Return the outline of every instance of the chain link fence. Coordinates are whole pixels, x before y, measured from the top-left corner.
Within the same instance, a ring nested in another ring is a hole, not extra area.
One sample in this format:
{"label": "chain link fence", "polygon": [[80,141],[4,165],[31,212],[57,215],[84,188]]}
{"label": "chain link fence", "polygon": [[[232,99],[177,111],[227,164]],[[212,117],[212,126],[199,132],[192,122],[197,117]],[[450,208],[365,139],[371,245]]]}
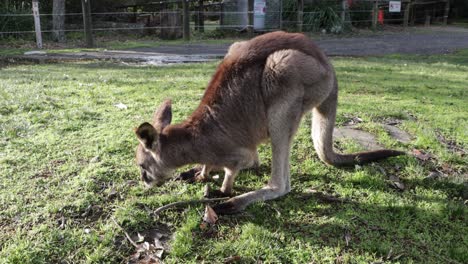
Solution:
{"label": "chain link fence", "polygon": [[[192,35],[196,34],[209,37],[216,36],[224,36],[223,32],[264,31],[284,30],[293,31],[338,33],[355,28],[371,28],[376,29],[390,25],[401,26],[438,23],[446,23],[449,12],[448,0],[404,0],[400,1],[378,0],[306,0],[302,1],[292,0],[225,0],[223,1],[187,1],[188,5],[181,5],[182,1],[172,1],[170,5],[139,6],[135,5],[118,7],[112,12],[91,12],[92,30],[95,34],[102,34],[115,35],[116,33],[154,36],[166,39],[175,39],[184,37],[184,27],[188,27],[188,31]],[[0,11],[5,10],[0,15],[0,39],[11,38],[34,38],[34,22],[30,4],[20,9],[10,10],[0,7]],[[65,16],[65,28],[59,29],[68,35],[83,33],[83,12],[61,14]],[[41,32],[46,36],[53,32],[52,17],[60,14],[44,13],[40,13]],[[188,16],[184,20],[184,13]]]}

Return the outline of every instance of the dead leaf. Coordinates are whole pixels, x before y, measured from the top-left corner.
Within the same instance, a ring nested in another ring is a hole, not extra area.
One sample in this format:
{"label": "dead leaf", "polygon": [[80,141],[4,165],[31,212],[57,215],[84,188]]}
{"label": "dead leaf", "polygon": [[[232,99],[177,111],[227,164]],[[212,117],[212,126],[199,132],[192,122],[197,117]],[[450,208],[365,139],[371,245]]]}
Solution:
{"label": "dead leaf", "polygon": [[362,121],[364,120],[359,117],[351,117],[351,118],[344,122],[343,125],[346,126],[350,126],[358,124],[364,122]]}
{"label": "dead leaf", "polygon": [[159,249],[164,249],[164,247],[162,243],[158,238],[154,238],[154,245],[155,249],[161,250]]}
{"label": "dead leaf", "polygon": [[391,259],[393,253],[393,249],[391,248],[388,253],[386,259],[389,260]]}
{"label": "dead leaf", "polygon": [[164,250],[156,250],[158,251],[154,254],[158,259],[162,259],[163,253],[164,255]]}
{"label": "dead leaf", "polygon": [[431,171],[428,176],[425,177],[425,179],[437,179],[442,177],[443,175],[439,172],[435,171]]}
{"label": "dead leaf", "polygon": [[134,186],[138,185],[138,182],[133,180],[128,180],[126,183],[126,185],[130,186]]}
{"label": "dead leaf", "polygon": [[118,194],[118,193],[115,188],[116,187],[112,187],[108,194],[108,198],[111,199],[116,198]]}
{"label": "dead leaf", "polygon": [[153,246],[148,242],[144,242],[142,245],[143,248],[148,251],[151,250],[151,246]]}
{"label": "dead leaf", "polygon": [[139,260],[141,255],[141,253],[137,251],[137,252],[131,255],[130,257],[130,261],[135,262]]}
{"label": "dead leaf", "polygon": [[345,230],[345,232],[344,239],[345,237],[346,246],[349,246],[349,242],[351,241],[351,236],[349,230]]}
{"label": "dead leaf", "polygon": [[399,190],[404,191],[405,189],[405,185],[403,183],[399,182],[394,182],[395,188],[396,186]]}
{"label": "dead leaf", "polygon": [[422,161],[426,161],[432,158],[434,158],[434,156],[433,155],[429,153],[425,153],[422,151],[417,149],[413,149],[412,153],[413,153],[414,156],[418,159]]}
{"label": "dead leaf", "polygon": [[143,259],[138,259],[136,263],[143,264],[156,264],[161,263],[161,261],[155,257],[150,255],[146,255]]}
{"label": "dead leaf", "polygon": [[124,110],[126,110],[128,108],[125,104],[121,103],[120,103],[113,105],[119,109]]}
{"label": "dead leaf", "polygon": [[65,228],[66,220],[64,216],[61,216],[61,219],[59,221],[60,225],[59,227],[60,229],[64,229]]}
{"label": "dead leaf", "polygon": [[88,162],[92,163],[96,163],[100,161],[100,159],[99,155],[98,155],[94,157]]}
{"label": "dead leaf", "polygon": [[405,190],[405,186],[404,183],[401,182],[398,176],[392,175],[391,176],[390,174],[389,179],[394,187],[399,190],[403,191]]}
{"label": "dead leaf", "polygon": [[138,239],[134,242],[140,243],[144,241],[145,237],[143,236],[139,233],[137,233],[137,235]]}
{"label": "dead leaf", "polygon": [[224,259],[223,263],[226,264],[235,263],[241,261],[241,257],[237,255],[233,256],[231,256],[225,259]]}
{"label": "dead leaf", "polygon": [[84,210],[86,211],[82,214],[80,215],[83,217],[87,217],[90,213],[92,209],[92,205],[90,205]]}
{"label": "dead leaf", "polygon": [[210,190],[211,192],[210,187],[207,183],[204,188],[203,197],[208,198],[210,195]]}
{"label": "dead leaf", "polygon": [[206,230],[208,228],[208,224],[206,222],[202,222],[199,226],[201,230]]}
{"label": "dead leaf", "polygon": [[205,213],[203,219],[203,221],[209,224],[215,224],[218,219],[218,217],[214,210],[208,205],[206,205],[205,209]]}
{"label": "dead leaf", "polygon": [[86,217],[97,216],[101,214],[102,213],[102,209],[101,206],[97,205],[89,205],[81,215],[82,217]]}

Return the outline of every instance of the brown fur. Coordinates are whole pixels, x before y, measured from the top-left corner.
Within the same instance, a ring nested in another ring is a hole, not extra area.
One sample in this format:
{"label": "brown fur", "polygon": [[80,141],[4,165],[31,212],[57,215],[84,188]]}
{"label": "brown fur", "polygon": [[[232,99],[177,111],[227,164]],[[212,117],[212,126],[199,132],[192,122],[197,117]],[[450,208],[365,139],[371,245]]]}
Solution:
{"label": "brown fur", "polygon": [[215,208],[220,213],[228,213],[241,210],[254,201],[273,199],[290,191],[289,158],[291,141],[304,114],[311,110],[314,110],[312,135],[315,148],[321,160],[332,165],[345,165],[369,162],[375,160],[402,154],[402,152],[387,150],[344,155],[333,152],[332,137],[335,120],[338,88],[333,67],[324,54],[313,42],[302,34],[279,32],[275,32],[260,36],[249,41],[234,43],[225,58],[218,67],[209,84],[197,109],[183,123],[171,125],[171,101],[164,102],[156,112],[152,125],[147,123],[142,124],[136,131],[140,144],[137,151],[137,161],[142,170],[142,179],[148,183],[162,184],[173,169],[186,164],[197,163],[206,165],[199,176],[203,179],[207,178],[211,169],[220,167],[225,169],[225,178],[220,192],[231,195],[234,180],[239,170],[259,164],[256,147],[267,139],[271,139],[272,147],[272,178],[265,188],[235,197]]}

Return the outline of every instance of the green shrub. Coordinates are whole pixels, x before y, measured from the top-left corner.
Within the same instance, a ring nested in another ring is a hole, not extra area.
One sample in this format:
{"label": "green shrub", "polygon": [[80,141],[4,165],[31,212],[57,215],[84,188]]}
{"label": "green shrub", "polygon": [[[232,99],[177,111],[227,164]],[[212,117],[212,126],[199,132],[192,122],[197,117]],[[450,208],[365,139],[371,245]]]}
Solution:
{"label": "green shrub", "polygon": [[349,12],[352,25],[356,27],[369,27],[371,24],[372,19],[372,15],[373,3],[369,1],[370,2],[364,1],[355,1],[349,8]]}
{"label": "green shrub", "polygon": [[316,31],[325,30],[332,33],[341,33],[343,30],[343,24],[341,18],[332,7],[328,6],[329,7],[320,7],[315,9],[312,12],[304,13],[304,24],[303,31]]}
{"label": "green shrub", "polygon": [[[31,6],[30,2],[25,2],[20,5],[10,4],[12,3],[6,2],[0,3],[0,14],[4,14],[0,18],[0,32],[11,32],[26,31],[30,31],[34,30],[34,23],[32,14],[31,10]],[[17,37],[19,36],[24,37],[25,35],[21,34],[11,33],[0,33],[0,38],[6,38]]]}

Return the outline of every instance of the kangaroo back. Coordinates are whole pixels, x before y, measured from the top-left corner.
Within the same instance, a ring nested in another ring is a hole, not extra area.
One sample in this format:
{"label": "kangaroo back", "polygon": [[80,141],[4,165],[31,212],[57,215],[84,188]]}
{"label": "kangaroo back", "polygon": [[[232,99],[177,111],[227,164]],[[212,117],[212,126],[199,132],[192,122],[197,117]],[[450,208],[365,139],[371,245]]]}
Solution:
{"label": "kangaroo back", "polygon": [[311,39],[300,33],[289,33],[281,31],[271,33],[262,35],[248,41],[238,43],[239,45],[234,44],[226,58],[229,62],[243,65],[247,64],[262,63],[273,53],[280,50],[291,49],[300,51],[305,54],[313,57],[323,64],[328,65],[328,61],[325,55],[315,43]]}

